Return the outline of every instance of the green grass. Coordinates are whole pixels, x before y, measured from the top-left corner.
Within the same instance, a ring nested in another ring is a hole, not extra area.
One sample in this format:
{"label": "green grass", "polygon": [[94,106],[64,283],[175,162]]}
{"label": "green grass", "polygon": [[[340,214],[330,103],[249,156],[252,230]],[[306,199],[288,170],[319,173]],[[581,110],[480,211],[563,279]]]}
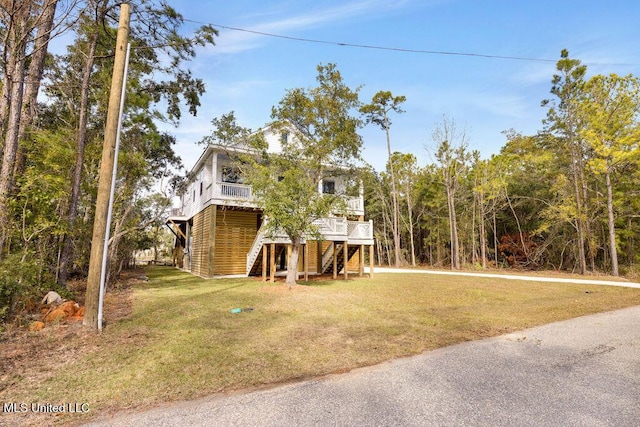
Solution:
{"label": "green grass", "polygon": [[[89,402],[94,416],[99,411],[148,406],[159,402],[194,398],[213,393],[283,382],[350,370],[464,341],[479,339],[563,319],[640,304],[640,289],[603,286],[514,281],[506,279],[441,276],[417,274],[378,274],[372,279],[364,278],[345,281],[317,281],[289,290],[251,279],[226,279],[204,280],[167,267],[156,267],[146,270],[150,280],[134,289],[132,316],[107,326],[102,335],[92,339],[95,350],[84,354],[56,371],[46,380],[17,383],[8,390],[17,400],[48,402]],[[254,311],[232,314],[229,309],[253,307]]]}

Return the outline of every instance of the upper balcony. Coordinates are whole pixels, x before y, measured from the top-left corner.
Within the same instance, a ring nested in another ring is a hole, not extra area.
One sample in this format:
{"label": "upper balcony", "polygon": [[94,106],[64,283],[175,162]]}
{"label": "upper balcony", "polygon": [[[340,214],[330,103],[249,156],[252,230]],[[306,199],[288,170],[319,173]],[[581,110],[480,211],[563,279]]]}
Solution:
{"label": "upper balcony", "polygon": [[[181,207],[173,208],[171,212],[172,217],[190,218],[208,206],[213,204],[217,205],[256,208],[259,207],[254,197],[251,186],[243,184],[223,182],[218,182],[203,189],[203,193],[192,197]],[[352,216],[364,216],[364,202],[362,197],[350,197],[344,196],[346,203],[346,214]]]}
{"label": "upper balcony", "polygon": [[[249,208],[259,208],[251,187],[242,182],[242,177],[229,158],[225,153],[207,150],[192,172],[193,179],[180,199],[180,206],[172,211],[172,217],[188,219],[208,206],[213,205],[231,206]],[[361,190],[360,195],[356,197],[344,196],[346,204],[346,214],[352,216],[364,216],[364,202]],[[318,192],[333,194],[344,192],[345,184],[338,178],[328,178],[318,184]]]}

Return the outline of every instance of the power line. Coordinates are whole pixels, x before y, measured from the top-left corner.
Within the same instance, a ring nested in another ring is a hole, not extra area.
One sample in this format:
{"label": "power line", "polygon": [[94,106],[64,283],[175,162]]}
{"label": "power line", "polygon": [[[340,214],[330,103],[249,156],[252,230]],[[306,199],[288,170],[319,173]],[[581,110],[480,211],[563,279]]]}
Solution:
{"label": "power line", "polygon": [[[494,55],[475,53],[415,49],[392,47],[387,47],[383,46],[330,41],[298,37],[288,36],[241,28],[211,23],[215,27],[235,31],[259,35],[267,37],[278,38],[293,41],[340,46],[344,47],[348,47],[410,53],[438,55],[460,56],[486,58],[537,62],[554,63],[557,61],[550,59]],[[187,19],[184,21],[200,24],[205,24],[205,23]]]}

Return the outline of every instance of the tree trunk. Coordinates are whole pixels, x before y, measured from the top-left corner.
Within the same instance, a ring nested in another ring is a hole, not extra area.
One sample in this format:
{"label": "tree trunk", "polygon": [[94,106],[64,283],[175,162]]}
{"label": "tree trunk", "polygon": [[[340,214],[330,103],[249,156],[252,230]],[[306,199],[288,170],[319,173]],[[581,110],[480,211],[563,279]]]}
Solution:
{"label": "tree trunk", "polygon": [[485,269],[487,268],[487,257],[486,250],[487,244],[486,240],[485,219],[486,214],[485,210],[484,201],[484,193],[481,191],[478,198],[479,204],[479,238],[480,252],[482,268]]}
{"label": "tree trunk", "polygon": [[23,90],[25,74],[26,34],[28,10],[16,11],[17,18],[9,37],[11,45],[7,69],[13,70],[8,80],[9,86],[8,91],[9,97],[7,123],[0,175],[0,259],[8,235],[9,219],[9,201],[15,160],[19,142],[20,120],[23,101]]}
{"label": "tree trunk", "polygon": [[498,243],[497,230],[496,213],[494,208],[493,215],[493,237],[494,249],[495,267],[498,267],[499,263],[498,262]]}
{"label": "tree trunk", "polygon": [[[629,265],[633,266],[636,260],[635,241],[634,234],[629,232],[629,236],[627,239],[627,250],[625,251],[627,255],[627,261]],[[627,220],[627,229],[632,230],[633,223],[631,215]]]}
{"label": "tree trunk", "polygon": [[414,238],[413,215],[413,209],[412,209],[410,193],[411,189],[407,187],[407,205],[408,213],[409,225],[408,229],[410,238],[411,259],[411,263],[415,268],[416,264],[415,247]]}
{"label": "tree trunk", "polygon": [[614,220],[613,199],[613,194],[610,173],[608,167],[605,174],[607,191],[607,203],[608,223],[609,239],[611,262],[611,273],[614,277],[619,275],[618,260],[616,241],[616,233]]}
{"label": "tree trunk", "polygon": [[451,241],[450,245],[451,255],[451,268],[456,270],[460,269],[460,255],[456,216],[454,199],[451,188],[447,185],[447,198],[449,214],[450,232],[450,237]]}
{"label": "tree trunk", "polygon": [[67,215],[68,228],[69,232],[65,235],[59,269],[58,283],[65,286],[68,276],[72,257],[73,241],[72,237],[77,216],[80,193],[86,143],[89,98],[91,77],[95,59],[95,54],[98,38],[97,31],[92,34],[88,44],[87,61],[83,70],[82,85],[81,85],[78,129],[76,143],[76,160],[73,173],[71,193]]}
{"label": "tree trunk", "polygon": [[441,266],[443,265],[443,247],[442,247],[439,225],[438,226],[436,236],[436,265]]}
{"label": "tree trunk", "polygon": [[583,203],[581,195],[581,184],[579,167],[582,163],[579,157],[573,132],[573,123],[571,111],[569,111],[568,121],[570,130],[569,141],[571,168],[574,190],[574,195],[576,207],[576,214],[577,216],[576,227],[578,235],[578,252],[580,271],[582,275],[586,274],[587,269],[586,264],[584,227],[583,208]]}
{"label": "tree trunk", "polygon": [[[11,85],[10,80],[13,70],[10,68],[11,64],[10,62],[5,64],[5,69],[2,78],[2,85],[0,99],[0,135],[4,135],[6,130],[8,117],[8,108],[10,95],[9,94],[9,89]],[[0,156],[3,156],[4,139],[0,139]]]}
{"label": "tree trunk", "polygon": [[291,252],[288,260],[287,267],[287,271],[285,284],[290,288],[297,284],[298,274],[298,261],[300,250],[301,242],[301,238],[297,236],[290,237],[291,242]]}
{"label": "tree trunk", "polygon": [[398,197],[395,176],[392,160],[392,156],[390,142],[389,126],[388,119],[385,114],[384,123],[384,127],[386,132],[386,136],[390,171],[392,186],[393,219],[392,229],[394,242],[394,259],[395,267],[401,267],[401,249],[399,223],[399,210]]}
{"label": "tree trunk", "polygon": [[[21,119],[18,140],[23,142],[28,129],[32,124],[37,114],[37,98],[43,76],[48,46],[51,36],[57,4],[57,0],[48,0],[43,6],[43,11],[40,17],[35,43],[30,60],[29,68],[26,77],[24,91],[24,100],[22,108]],[[14,167],[14,179],[21,174],[24,169],[26,153],[19,146],[16,161]]]}
{"label": "tree trunk", "polygon": [[585,275],[587,270],[585,250],[584,247],[585,243],[584,230],[584,222],[582,216],[582,205],[577,174],[576,167],[574,164],[573,168],[574,194],[577,212],[577,218],[576,227],[578,235],[578,253],[580,269],[580,274]]}
{"label": "tree trunk", "polygon": [[477,240],[476,231],[476,200],[478,196],[474,195],[474,200],[472,203],[472,210],[471,233],[471,262],[474,268],[477,263],[478,254],[477,251],[476,238]]}
{"label": "tree trunk", "polygon": [[389,241],[388,237],[387,224],[393,229],[392,224],[387,211],[387,204],[384,195],[384,193],[381,188],[379,194],[383,204],[382,214],[383,216],[383,237],[384,235],[387,263],[391,267],[391,258]]}
{"label": "tree trunk", "polygon": [[590,269],[592,273],[596,271],[595,260],[597,249],[597,245],[594,240],[593,232],[591,226],[591,222],[588,216],[588,212],[590,212],[588,201],[589,200],[588,193],[588,188],[585,176],[585,167],[583,157],[583,148],[581,145],[579,148],[578,165],[579,177],[582,194],[581,201],[582,199],[582,208],[584,224],[584,235],[586,246],[588,250],[585,255],[585,256],[589,258]]}

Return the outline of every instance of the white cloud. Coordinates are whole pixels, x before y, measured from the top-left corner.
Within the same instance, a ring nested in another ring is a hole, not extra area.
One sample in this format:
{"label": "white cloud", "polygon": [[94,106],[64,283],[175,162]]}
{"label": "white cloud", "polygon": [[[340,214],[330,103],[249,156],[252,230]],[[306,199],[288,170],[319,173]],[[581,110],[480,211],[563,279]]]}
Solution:
{"label": "white cloud", "polygon": [[[333,24],[353,18],[377,16],[390,10],[397,10],[408,4],[412,0],[401,0],[391,3],[385,0],[363,0],[330,7],[312,9],[302,13],[266,22],[242,26],[247,30],[256,32],[282,35],[299,30],[307,30],[311,28],[316,28],[329,23]],[[253,33],[222,29],[215,49],[215,53],[235,53],[253,49],[261,46],[264,42],[264,35]]]}

